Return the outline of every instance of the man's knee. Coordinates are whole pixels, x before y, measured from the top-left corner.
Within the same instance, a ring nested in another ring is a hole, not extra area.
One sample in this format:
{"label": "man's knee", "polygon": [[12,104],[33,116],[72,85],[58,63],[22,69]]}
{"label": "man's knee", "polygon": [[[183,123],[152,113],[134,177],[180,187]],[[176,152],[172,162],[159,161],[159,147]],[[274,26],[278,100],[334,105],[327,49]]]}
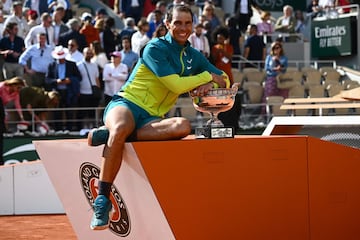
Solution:
{"label": "man's knee", "polygon": [[174,124],[173,126],[175,130],[178,137],[184,137],[190,134],[191,132],[191,124],[189,120],[185,118],[181,117],[177,117],[175,120]]}
{"label": "man's knee", "polygon": [[108,145],[117,144],[124,144],[124,143],[130,135],[132,141],[136,141],[133,139],[136,139],[136,130],[132,129],[130,129],[128,125],[124,124],[118,124],[118,125],[108,128],[109,130],[109,138]]}

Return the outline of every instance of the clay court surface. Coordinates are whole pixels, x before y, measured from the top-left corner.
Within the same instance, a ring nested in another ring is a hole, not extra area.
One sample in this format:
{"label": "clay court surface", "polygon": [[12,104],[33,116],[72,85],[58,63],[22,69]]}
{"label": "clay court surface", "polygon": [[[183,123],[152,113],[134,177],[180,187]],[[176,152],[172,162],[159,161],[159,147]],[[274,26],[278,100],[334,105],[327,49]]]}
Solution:
{"label": "clay court surface", "polygon": [[0,240],[66,240],[76,240],[77,238],[68,219],[66,215],[25,215],[21,216],[0,216]]}

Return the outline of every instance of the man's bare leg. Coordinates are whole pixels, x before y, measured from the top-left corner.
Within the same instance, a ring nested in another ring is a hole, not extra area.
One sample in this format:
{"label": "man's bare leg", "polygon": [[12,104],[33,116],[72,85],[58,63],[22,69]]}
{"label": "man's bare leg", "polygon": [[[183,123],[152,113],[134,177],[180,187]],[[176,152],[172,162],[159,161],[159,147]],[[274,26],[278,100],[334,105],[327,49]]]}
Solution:
{"label": "man's bare leg", "polygon": [[122,159],[123,150],[126,139],[133,131],[135,127],[134,119],[130,110],[125,107],[119,106],[114,108],[107,114],[105,125],[109,131],[109,137],[106,146],[104,147],[103,156],[102,166],[100,176],[100,181],[113,182],[116,176],[121,165]]}
{"label": "man's bare leg", "polygon": [[187,136],[191,133],[191,126],[190,122],[186,119],[182,117],[175,117],[171,118],[164,119],[152,122],[147,124],[141,128],[137,130],[137,140],[141,141],[158,140],[173,140],[180,139]]}
{"label": "man's bare leg", "polygon": [[107,143],[104,149],[101,169],[99,179],[99,184],[98,188],[99,192],[93,204],[94,212],[91,222],[90,228],[94,230],[102,230],[107,228],[110,222],[112,205],[110,199],[111,186],[121,166],[124,144],[126,139],[133,131],[135,127],[135,123],[131,112],[128,108],[121,106],[117,106],[110,110],[106,117],[105,125],[109,131],[109,135]]}
{"label": "man's bare leg", "polygon": [[[109,137],[106,145],[104,148],[102,164],[99,180],[99,194],[94,203],[94,214],[91,225],[91,229],[99,230],[107,228],[110,220],[108,214],[111,209],[111,203],[109,199],[112,184],[119,170],[121,165],[124,147],[124,144],[128,136],[134,132],[135,124],[131,111],[125,107],[119,106],[112,109],[107,116],[105,125],[109,132]],[[149,123],[136,131],[135,131],[137,140],[167,140],[180,139],[188,135],[191,131],[191,126],[189,121],[184,118],[177,117],[168,119],[158,120]],[[105,205],[105,213],[103,210]],[[97,212],[101,212],[100,216]],[[98,211],[97,209],[102,209]]]}
{"label": "man's bare leg", "polygon": [[[135,127],[133,118],[129,111],[116,110],[107,116],[106,126],[109,130],[109,138],[107,144],[104,149],[102,165],[100,176],[100,181],[108,182],[112,183],[114,180],[121,166],[124,143]],[[180,139],[187,136],[191,131],[191,126],[189,121],[184,118],[176,117],[153,122],[147,124],[136,131],[137,135],[137,140],[141,141],[156,140],[169,140]],[[123,113],[126,117],[120,120],[112,119],[116,117]],[[130,114],[130,117],[125,115]]]}

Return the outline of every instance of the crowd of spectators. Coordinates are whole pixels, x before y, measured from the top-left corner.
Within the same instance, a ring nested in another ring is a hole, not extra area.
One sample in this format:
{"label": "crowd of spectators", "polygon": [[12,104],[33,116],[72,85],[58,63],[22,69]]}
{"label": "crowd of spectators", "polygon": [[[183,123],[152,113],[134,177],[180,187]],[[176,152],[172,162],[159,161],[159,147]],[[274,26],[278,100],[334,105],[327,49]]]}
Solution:
{"label": "crowd of spectators", "polygon": [[[192,8],[194,15],[194,31],[189,40],[192,46],[200,51],[213,63],[227,72],[231,77],[232,55],[242,55],[249,60],[265,61],[265,44],[272,42],[271,34],[278,32],[282,33],[285,41],[297,41],[296,37],[292,37],[292,33],[301,33],[305,21],[301,11],[295,10],[289,5],[284,6],[284,15],[275,20],[269,12],[263,11],[251,0],[235,0],[234,12],[226,14],[216,1],[204,1],[198,6],[194,0],[178,1],[163,1],[145,0],[129,1],[103,0],[124,22],[124,29],[115,29],[115,21],[103,8],[97,9],[95,15],[85,11],[81,16],[74,16],[68,0],[57,1],[48,0],[45,7],[43,0],[27,0],[23,2],[7,0],[2,2],[2,10],[0,10],[0,47],[2,79],[5,80],[17,77],[24,79],[26,88],[36,87],[48,92],[57,91],[59,96],[58,106],[63,108],[74,107],[104,107],[114,94],[125,82],[139,58],[142,48],[151,38],[163,36],[168,32],[163,22],[166,12],[174,5],[187,4]],[[58,121],[49,127],[57,131],[66,130],[74,131],[94,127],[99,123],[94,122],[70,124],[65,121],[92,118],[94,114],[86,113],[78,114],[74,111],[59,112],[49,116],[57,120],[65,118],[64,122]],[[308,12],[314,16],[334,6],[348,3],[344,1],[314,1],[308,7]],[[91,84],[100,87],[104,96],[98,101],[90,101],[92,93]],[[249,24],[255,10],[261,15],[261,23]],[[68,66],[76,67],[71,76],[67,76]],[[59,45],[65,56],[55,57],[59,52]],[[5,110],[11,106],[4,104]],[[257,38],[252,36],[266,36]]]}

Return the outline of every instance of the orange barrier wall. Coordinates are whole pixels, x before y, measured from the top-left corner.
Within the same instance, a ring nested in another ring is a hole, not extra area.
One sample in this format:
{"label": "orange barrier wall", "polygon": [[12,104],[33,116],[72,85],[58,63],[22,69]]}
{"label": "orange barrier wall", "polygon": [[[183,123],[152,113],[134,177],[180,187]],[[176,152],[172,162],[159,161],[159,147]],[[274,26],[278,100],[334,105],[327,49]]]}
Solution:
{"label": "orange barrier wall", "polygon": [[177,141],[144,143],[134,143],[134,148],[151,183],[173,231],[177,239],[284,239],[309,239],[309,228],[307,162],[307,138],[301,137],[261,137],[259,138],[248,138],[212,140]]}
{"label": "orange barrier wall", "polygon": [[133,144],[138,156],[177,239],[274,239],[328,239],[360,239],[360,231],[358,225],[360,221],[360,150],[309,137],[279,137],[241,138],[233,139],[139,143]]}
{"label": "orange barrier wall", "polygon": [[360,150],[335,144],[328,142],[323,142],[309,137],[308,150],[309,195],[311,239],[341,240],[350,239],[360,239],[360,173]]}
{"label": "orange barrier wall", "polygon": [[[178,141],[148,142],[138,142],[126,144],[123,163],[114,185],[118,189],[125,203],[131,224],[129,232],[120,239],[189,240],[233,239],[250,240],[274,239],[279,240],[335,240],[360,239],[360,231],[358,225],[360,221],[360,150],[305,136],[246,136],[233,139],[186,139]],[[79,169],[85,161],[100,166],[101,147],[93,148],[86,146],[85,140],[65,141],[35,141],[35,146],[62,201],[67,214],[79,239],[118,239],[119,237],[109,231],[91,231],[88,226],[92,212],[84,195],[79,177]]]}

